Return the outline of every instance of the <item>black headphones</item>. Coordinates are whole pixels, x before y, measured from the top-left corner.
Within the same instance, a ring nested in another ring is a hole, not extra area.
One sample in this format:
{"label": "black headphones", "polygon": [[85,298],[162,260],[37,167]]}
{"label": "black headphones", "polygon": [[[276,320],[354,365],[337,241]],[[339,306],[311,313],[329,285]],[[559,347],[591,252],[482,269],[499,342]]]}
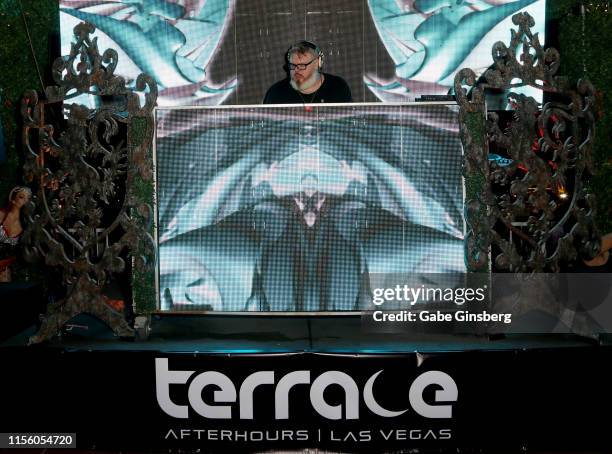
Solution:
{"label": "black headphones", "polygon": [[323,61],[324,55],[322,50],[315,44],[311,42],[303,40],[295,43],[290,46],[285,55],[285,67],[284,65],[285,70],[288,70],[288,65],[290,61],[291,54],[297,49],[305,47],[312,49],[318,58],[318,70],[320,71],[323,65]]}

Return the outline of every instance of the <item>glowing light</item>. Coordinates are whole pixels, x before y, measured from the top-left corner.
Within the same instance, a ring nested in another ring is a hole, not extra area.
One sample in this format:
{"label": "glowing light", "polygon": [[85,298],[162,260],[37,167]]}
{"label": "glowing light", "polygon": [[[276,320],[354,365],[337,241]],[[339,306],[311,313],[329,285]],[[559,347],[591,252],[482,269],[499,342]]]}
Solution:
{"label": "glowing light", "polygon": [[560,183],[557,188],[557,194],[559,198],[560,199],[564,200],[568,198],[569,196],[566,189],[564,185]]}

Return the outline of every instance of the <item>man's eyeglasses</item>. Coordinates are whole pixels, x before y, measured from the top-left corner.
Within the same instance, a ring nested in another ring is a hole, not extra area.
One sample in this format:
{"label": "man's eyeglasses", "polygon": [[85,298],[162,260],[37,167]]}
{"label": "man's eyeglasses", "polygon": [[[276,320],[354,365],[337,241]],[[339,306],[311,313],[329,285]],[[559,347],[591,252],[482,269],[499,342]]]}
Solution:
{"label": "man's eyeglasses", "polygon": [[319,58],[320,57],[315,57],[310,61],[306,63],[302,63],[298,64],[288,63],[288,68],[291,70],[295,70],[296,68],[300,70],[305,70],[309,64],[310,65],[313,62]]}

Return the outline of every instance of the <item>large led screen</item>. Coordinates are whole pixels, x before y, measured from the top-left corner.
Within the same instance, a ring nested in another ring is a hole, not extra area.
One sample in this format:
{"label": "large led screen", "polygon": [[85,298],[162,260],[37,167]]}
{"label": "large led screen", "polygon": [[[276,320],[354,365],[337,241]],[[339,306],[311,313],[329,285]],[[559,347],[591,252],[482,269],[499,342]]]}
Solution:
{"label": "large led screen", "polygon": [[184,108],[161,108],[156,110],[156,160],[159,262],[159,308],[165,311],[353,311],[366,309],[371,301],[372,277],[393,274],[464,273],[462,152],[457,132],[456,106],[415,104],[327,105],[307,106],[260,106]]}
{"label": "large led screen", "polygon": [[545,0],[211,0],[60,0],[62,55],[69,54],[73,27],[82,20],[95,25],[100,51],[109,47],[119,50],[118,73],[133,81],[142,72],[151,75],[160,87],[159,106],[240,104],[260,104],[268,87],[286,75],[283,69],[285,54],[290,44],[305,39],[317,43],[324,52],[323,71],[339,75],[348,81],[355,102],[407,102],[424,95],[449,94],[454,76],[459,69],[469,67],[480,73],[492,64],[491,47],[496,41],[510,42],[511,16],[518,12],[527,12],[535,18],[534,32],[544,41]]}

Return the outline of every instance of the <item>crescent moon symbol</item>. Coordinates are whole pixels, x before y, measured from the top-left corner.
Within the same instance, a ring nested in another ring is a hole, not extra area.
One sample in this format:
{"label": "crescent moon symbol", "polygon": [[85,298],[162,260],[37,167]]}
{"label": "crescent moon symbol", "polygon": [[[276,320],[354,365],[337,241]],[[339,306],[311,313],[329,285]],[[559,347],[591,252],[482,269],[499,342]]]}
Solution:
{"label": "crescent moon symbol", "polygon": [[384,408],[378,404],[374,397],[373,390],[373,386],[375,381],[379,374],[383,372],[383,370],[381,370],[376,373],[370,377],[366,383],[364,390],[364,399],[365,403],[369,410],[378,415],[384,417],[388,418],[395,417],[401,415],[409,410],[407,409],[399,411],[391,411]]}

